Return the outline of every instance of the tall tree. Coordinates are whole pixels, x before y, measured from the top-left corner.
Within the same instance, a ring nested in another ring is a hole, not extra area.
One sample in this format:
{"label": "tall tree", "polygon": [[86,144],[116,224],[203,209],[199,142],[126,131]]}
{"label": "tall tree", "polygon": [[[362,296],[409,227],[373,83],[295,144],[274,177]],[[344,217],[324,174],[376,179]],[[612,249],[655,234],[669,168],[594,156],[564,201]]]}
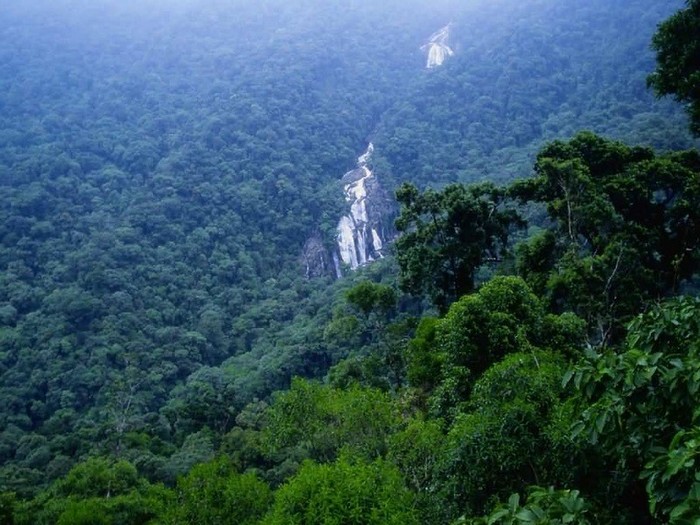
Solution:
{"label": "tall tree", "polygon": [[[566,355],[575,354],[583,342],[583,323],[571,314],[557,315],[547,315],[541,300],[534,295],[522,279],[510,276],[493,278],[475,293],[463,297],[451,306],[447,315],[436,323],[434,336],[415,341],[410,350],[408,367],[420,367],[422,363],[429,362],[429,370],[435,370],[435,389],[429,403],[434,414],[450,419],[464,409],[470,398],[474,384],[489,368],[510,354],[525,353],[538,349],[544,349]],[[424,354],[436,356],[434,365]]]}
{"label": "tall tree", "polygon": [[406,291],[417,295],[426,294],[442,313],[446,312],[449,305],[463,295],[473,290],[475,271],[482,263],[500,261],[503,257],[510,228],[519,222],[517,214],[503,206],[503,193],[490,184],[468,186],[453,184],[440,191],[429,189],[422,193],[412,184],[404,183],[397,192],[397,199],[401,205],[401,212],[396,222],[397,229],[402,233],[396,244],[398,262],[400,267],[400,285]]}
{"label": "tall tree", "polygon": [[690,128],[695,135],[700,135],[700,0],[686,0],[686,8],[679,11],[659,26],[658,30],[653,39],[652,45],[657,55],[657,68],[648,78],[648,83],[659,96],[668,95],[674,95],[675,100],[688,104],[687,108],[691,121]]}
{"label": "tall tree", "polygon": [[525,200],[543,203],[554,225],[553,232],[532,240],[519,251],[518,270],[538,292],[548,294],[552,305],[560,311],[572,310],[587,320],[597,341],[608,342],[621,334],[623,325],[645,303],[678,291],[683,281],[693,276],[700,264],[700,156],[694,151],[657,155],[645,148],[632,148],[584,131],[568,142],[556,141],[546,146],[538,155],[534,178],[518,181],[511,186],[512,194]]}
{"label": "tall tree", "polygon": [[264,515],[271,503],[272,497],[269,487],[253,474],[238,474],[229,460],[223,457],[197,465],[185,476],[177,480],[177,505],[172,505],[164,515],[163,524],[181,524],[222,525],[226,524],[253,525]]}
{"label": "tall tree", "polygon": [[317,464],[310,461],[305,462],[299,472],[277,491],[272,511],[261,521],[262,525],[336,524],[359,525],[418,525],[417,513],[414,509],[414,496],[406,489],[397,468],[381,459],[368,463],[343,456],[331,464]]}

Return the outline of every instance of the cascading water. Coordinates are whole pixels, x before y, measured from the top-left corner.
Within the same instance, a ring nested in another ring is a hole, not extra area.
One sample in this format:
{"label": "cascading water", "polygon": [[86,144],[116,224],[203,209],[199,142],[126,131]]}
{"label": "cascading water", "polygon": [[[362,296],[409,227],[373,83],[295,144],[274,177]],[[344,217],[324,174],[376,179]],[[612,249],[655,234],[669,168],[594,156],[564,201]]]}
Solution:
{"label": "cascading water", "polygon": [[[357,268],[382,256],[383,243],[381,233],[371,219],[368,207],[369,188],[376,185],[373,173],[369,167],[374,147],[371,142],[365,153],[358,158],[357,168],[345,174],[343,178],[345,198],[350,204],[350,213],[340,219],[337,229],[338,233],[337,238],[339,261],[335,258],[337,263],[341,262],[353,269]],[[336,263],[336,273],[339,278],[342,274],[341,265]]]}
{"label": "cascading water", "polygon": [[441,66],[447,58],[454,55],[454,52],[448,44],[450,35],[451,23],[431,35],[427,44],[420,49],[427,52],[427,62],[426,67],[430,69]]}
{"label": "cascading water", "polygon": [[[385,246],[396,234],[392,222],[395,211],[394,203],[380,187],[370,167],[374,148],[373,144],[369,143],[367,150],[357,158],[357,167],[344,175],[342,180],[346,200],[349,204],[349,213],[340,218],[337,226],[336,249],[331,252],[320,248],[322,241],[314,237],[307,242],[303,251],[306,277],[326,275],[330,269],[338,278],[342,277],[344,268],[355,269],[377,259],[382,258]],[[449,45],[452,24],[448,24],[430,36],[427,43],[420,49],[427,53],[426,68],[431,69],[441,66],[447,58],[454,55],[454,51]]]}
{"label": "cascading water", "polygon": [[[336,230],[336,244],[334,249],[327,248],[320,231],[316,231],[305,243],[301,256],[304,272],[307,278],[318,277],[333,274],[340,279],[347,268],[352,270],[383,257],[387,245],[397,235],[392,222],[397,212],[395,202],[380,186],[371,168],[372,155],[374,151],[374,145],[370,142],[367,149],[357,160],[357,167],[344,175],[342,179],[345,197],[349,205],[349,213],[339,219]],[[454,55],[454,51],[449,45],[452,24],[449,24],[430,36],[427,43],[420,48],[427,54],[427,68],[431,69],[441,66],[447,58]]]}

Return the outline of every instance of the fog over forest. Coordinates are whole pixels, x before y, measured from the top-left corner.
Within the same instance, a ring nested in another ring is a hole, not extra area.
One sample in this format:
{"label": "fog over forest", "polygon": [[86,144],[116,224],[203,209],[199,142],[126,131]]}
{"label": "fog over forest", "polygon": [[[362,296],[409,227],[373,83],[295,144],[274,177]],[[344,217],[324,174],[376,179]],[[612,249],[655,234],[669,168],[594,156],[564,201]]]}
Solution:
{"label": "fog over forest", "polygon": [[700,7],[697,0],[385,0],[56,0],[25,0],[0,6],[0,523],[336,523],[409,523],[528,523],[523,514],[538,507],[552,523],[694,523],[700,488],[692,462],[699,452],[691,438],[697,427],[698,324],[700,166],[695,108]]}

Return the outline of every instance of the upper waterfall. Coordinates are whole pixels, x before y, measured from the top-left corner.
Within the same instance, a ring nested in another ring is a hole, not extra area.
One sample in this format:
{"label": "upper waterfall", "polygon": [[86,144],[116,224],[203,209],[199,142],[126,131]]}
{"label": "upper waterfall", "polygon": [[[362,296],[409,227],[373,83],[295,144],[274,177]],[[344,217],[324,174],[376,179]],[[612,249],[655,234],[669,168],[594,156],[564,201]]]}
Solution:
{"label": "upper waterfall", "polygon": [[450,36],[451,24],[449,24],[430,36],[428,43],[421,47],[421,50],[427,51],[427,62],[426,67],[431,69],[442,65],[447,58],[454,55],[454,52],[448,44]]}

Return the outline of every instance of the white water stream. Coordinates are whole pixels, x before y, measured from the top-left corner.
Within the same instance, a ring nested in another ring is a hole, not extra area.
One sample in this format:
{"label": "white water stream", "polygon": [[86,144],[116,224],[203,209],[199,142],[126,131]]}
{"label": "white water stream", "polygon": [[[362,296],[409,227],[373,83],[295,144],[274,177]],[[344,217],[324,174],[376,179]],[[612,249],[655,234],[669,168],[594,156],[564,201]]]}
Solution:
{"label": "white water stream", "polygon": [[[341,218],[337,227],[338,233],[337,239],[340,258],[343,263],[354,269],[365,264],[373,259],[370,253],[372,247],[376,253],[382,248],[382,241],[377,231],[373,228],[369,229],[369,218],[367,210],[367,183],[373,176],[373,172],[368,168],[374,148],[371,142],[365,153],[358,158],[357,168],[343,176],[351,180],[344,187],[345,198],[350,204],[350,214]],[[336,264],[336,272],[340,278],[340,267]]]}
{"label": "white water stream", "polygon": [[430,69],[441,66],[447,58],[454,55],[454,52],[448,44],[450,33],[450,25],[447,25],[432,35],[430,37],[428,43],[421,48],[423,51],[427,51],[427,62],[426,67]]}

